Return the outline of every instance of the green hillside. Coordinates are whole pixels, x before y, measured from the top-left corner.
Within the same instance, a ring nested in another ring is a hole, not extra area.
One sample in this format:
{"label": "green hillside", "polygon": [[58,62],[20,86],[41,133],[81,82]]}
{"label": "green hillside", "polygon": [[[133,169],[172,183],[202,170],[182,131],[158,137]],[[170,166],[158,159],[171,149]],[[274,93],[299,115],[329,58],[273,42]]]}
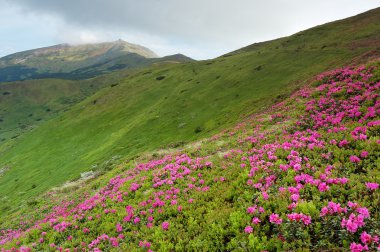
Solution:
{"label": "green hillside", "polygon": [[120,156],[127,158],[164,147],[176,146],[208,136],[231,125],[246,114],[260,111],[274,103],[282,100],[305,83],[310,77],[322,71],[373,57],[379,57],[380,27],[380,8],[349,19],[331,23],[298,33],[292,36],[254,45],[209,61],[195,62],[161,66],[151,66],[122,80],[118,86],[106,87],[73,107],[65,113],[41,125],[37,128],[23,135],[13,144],[0,147],[0,167],[5,171],[0,178],[0,198],[4,212],[18,206],[24,201],[66,181],[76,179],[83,171],[107,169],[107,165]]}
{"label": "green hillside", "polygon": [[118,85],[118,82],[130,74],[131,70],[124,70],[113,74],[109,74],[81,81],[74,81],[58,79],[49,79],[29,80],[16,82],[4,83],[0,83],[0,145],[4,144],[7,140],[15,139],[25,132],[34,128],[41,123],[54,117],[85,98],[93,94],[97,91],[105,86],[113,86]]}
{"label": "green hillside", "polygon": [[380,102],[377,98],[380,90],[380,60],[374,60],[364,65],[350,66],[319,74],[316,78],[286,99],[260,113],[255,113],[217,134],[196,144],[154,155],[127,160],[106,173],[51,191],[32,200],[17,212],[0,219],[0,247],[7,251],[147,251],[250,251],[254,252],[271,251],[349,251],[353,252],[378,251],[380,244],[380,173],[379,169],[380,159]]}

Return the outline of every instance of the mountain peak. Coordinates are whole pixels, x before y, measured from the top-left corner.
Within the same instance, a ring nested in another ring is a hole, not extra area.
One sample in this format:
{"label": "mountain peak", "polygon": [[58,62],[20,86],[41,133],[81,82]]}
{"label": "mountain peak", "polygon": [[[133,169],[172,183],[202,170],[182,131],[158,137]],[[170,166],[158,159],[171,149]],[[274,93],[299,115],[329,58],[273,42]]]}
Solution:
{"label": "mountain peak", "polygon": [[179,57],[177,56],[161,58],[151,50],[143,46],[120,39],[110,42],[79,44],[71,44],[65,43],[37,49],[20,52],[0,58],[0,82],[40,78],[86,78],[124,68],[135,68],[160,62],[168,62],[175,63],[193,60],[185,56]]}

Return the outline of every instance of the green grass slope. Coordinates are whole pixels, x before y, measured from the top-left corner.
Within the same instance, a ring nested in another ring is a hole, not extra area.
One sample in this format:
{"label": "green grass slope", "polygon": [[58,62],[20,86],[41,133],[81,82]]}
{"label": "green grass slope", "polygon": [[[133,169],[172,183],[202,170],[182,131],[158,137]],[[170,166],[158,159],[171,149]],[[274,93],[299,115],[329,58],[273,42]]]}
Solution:
{"label": "green grass slope", "polygon": [[260,113],[256,113],[242,120],[238,124],[196,144],[154,155],[127,160],[105,174],[84,181],[80,181],[60,190],[53,190],[31,201],[19,211],[0,219],[0,247],[7,251],[110,251],[330,251],[378,251],[380,247],[380,188],[380,101],[378,97],[380,89],[380,60],[364,65],[347,67],[320,74],[315,79],[288,98]]}
{"label": "green grass slope", "polygon": [[380,8],[352,18],[324,25],[284,38],[251,46],[213,60],[165,66],[152,66],[123,80],[118,86],[106,88],[73,107],[70,111],[42,125],[36,129],[20,137],[15,144],[1,148],[0,169],[6,166],[6,170],[0,178],[0,202],[4,209],[16,207],[23,201],[65,181],[78,178],[80,172],[106,168],[107,164],[121,155],[130,157],[165,146],[177,146],[184,142],[196,140],[211,134],[230,125],[246,113],[256,112],[282,99],[304,83],[303,81],[319,72],[354,61],[379,55],[380,23]]}
{"label": "green grass slope", "polygon": [[41,123],[54,117],[85,98],[93,94],[100,89],[106,86],[116,86],[120,80],[123,79],[131,73],[130,69],[98,77],[80,81],[74,81],[58,79],[43,79],[4,83],[0,84],[0,145],[4,144],[7,140],[15,139],[25,132],[34,128]]}

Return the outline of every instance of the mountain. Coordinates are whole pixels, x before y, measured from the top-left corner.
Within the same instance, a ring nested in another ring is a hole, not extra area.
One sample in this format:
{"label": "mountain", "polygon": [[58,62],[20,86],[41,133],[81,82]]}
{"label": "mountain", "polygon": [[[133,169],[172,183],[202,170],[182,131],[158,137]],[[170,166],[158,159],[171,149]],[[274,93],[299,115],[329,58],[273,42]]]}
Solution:
{"label": "mountain", "polygon": [[[139,45],[129,43],[119,39],[118,41],[112,42],[93,44],[75,45],[63,44],[37,49],[17,53],[0,58],[0,82],[7,82],[27,79],[50,78],[77,79],[81,79],[88,78],[120,69],[127,68],[136,68],[162,62],[167,62],[166,58],[159,58],[155,53],[148,49]],[[169,60],[180,62],[192,61],[187,57],[170,56]]]}

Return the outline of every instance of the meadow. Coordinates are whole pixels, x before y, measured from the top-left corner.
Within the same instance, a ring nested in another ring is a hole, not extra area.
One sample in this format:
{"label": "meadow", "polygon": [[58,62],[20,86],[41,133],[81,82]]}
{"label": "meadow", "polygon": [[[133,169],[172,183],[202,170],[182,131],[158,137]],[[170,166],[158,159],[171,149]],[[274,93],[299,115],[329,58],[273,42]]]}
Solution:
{"label": "meadow", "polygon": [[380,61],[375,61],[365,65],[346,67],[323,73],[287,99],[259,113],[252,114],[233,127],[214,135],[198,144],[164,154],[132,160],[119,165],[109,172],[94,179],[71,191],[51,191],[31,204],[5,223],[8,229],[3,229],[0,241],[6,252],[15,250],[72,251],[86,250],[97,251],[211,251],[276,251],[281,250],[308,251],[341,249],[355,251],[373,251],[380,249],[379,234],[380,195],[379,191],[380,133],[380,103],[378,98],[380,86]]}

